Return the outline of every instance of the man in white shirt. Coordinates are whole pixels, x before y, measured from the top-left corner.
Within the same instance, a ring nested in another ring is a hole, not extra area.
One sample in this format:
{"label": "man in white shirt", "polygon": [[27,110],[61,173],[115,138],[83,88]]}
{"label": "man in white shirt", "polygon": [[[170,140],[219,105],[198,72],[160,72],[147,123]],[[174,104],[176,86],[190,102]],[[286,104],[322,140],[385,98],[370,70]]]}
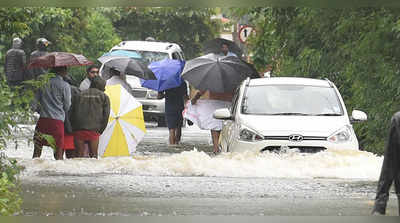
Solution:
{"label": "man in white shirt", "polygon": [[86,78],[82,81],[79,87],[80,92],[81,91],[89,89],[89,88],[91,84],[91,79],[95,78],[94,77],[99,75],[99,67],[95,65],[92,65],[87,68],[87,74]]}

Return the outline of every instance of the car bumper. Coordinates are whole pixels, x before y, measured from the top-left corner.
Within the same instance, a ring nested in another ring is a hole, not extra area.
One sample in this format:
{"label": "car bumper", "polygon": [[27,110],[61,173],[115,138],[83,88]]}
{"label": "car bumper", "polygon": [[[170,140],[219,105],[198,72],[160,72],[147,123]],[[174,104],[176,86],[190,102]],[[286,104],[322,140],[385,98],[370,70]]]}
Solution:
{"label": "car bumper", "polygon": [[144,113],[153,114],[162,114],[162,116],[165,112],[165,100],[160,100],[142,99],[138,99],[138,101],[142,104],[142,108]]}
{"label": "car bumper", "polygon": [[255,142],[251,142],[236,140],[234,140],[229,148],[229,151],[234,152],[250,151],[265,152],[263,151],[279,150],[283,148],[293,149],[296,148],[303,152],[318,152],[324,150],[339,149],[348,150],[346,149],[353,150],[358,150],[358,140],[353,140],[343,143],[333,143],[326,140],[305,141],[299,142],[294,142],[286,140],[263,140]]}

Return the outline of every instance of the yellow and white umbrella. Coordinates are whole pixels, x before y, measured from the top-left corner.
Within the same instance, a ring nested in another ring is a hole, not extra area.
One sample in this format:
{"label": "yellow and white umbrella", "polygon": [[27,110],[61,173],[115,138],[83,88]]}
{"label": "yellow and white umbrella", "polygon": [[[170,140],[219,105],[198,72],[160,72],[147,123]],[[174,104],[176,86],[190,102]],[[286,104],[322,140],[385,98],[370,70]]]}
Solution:
{"label": "yellow and white umbrella", "polygon": [[136,149],[137,144],[142,140],[146,132],[145,123],[144,124],[142,105],[120,85],[107,85],[105,93],[109,96],[111,105],[110,104],[111,109],[108,124],[105,130],[99,140],[99,155],[104,157],[113,156],[130,156]]}

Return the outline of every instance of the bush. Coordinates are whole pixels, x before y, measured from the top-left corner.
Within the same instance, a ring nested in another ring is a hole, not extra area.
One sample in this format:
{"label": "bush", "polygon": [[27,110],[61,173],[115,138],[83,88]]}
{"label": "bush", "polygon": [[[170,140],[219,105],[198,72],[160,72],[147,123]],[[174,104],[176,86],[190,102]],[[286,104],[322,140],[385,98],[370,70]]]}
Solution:
{"label": "bush", "polygon": [[0,159],[0,173],[2,173],[0,176],[0,216],[8,216],[17,214],[20,210],[20,206],[22,202],[21,197],[20,199],[18,181],[16,176],[20,171],[22,167],[18,166],[16,160],[8,159],[3,155]]}
{"label": "bush", "polygon": [[4,80],[0,80],[0,159],[0,216],[7,216],[17,214],[20,210],[20,206],[22,202],[19,193],[19,187],[17,175],[22,171],[22,167],[18,165],[16,159],[8,159],[1,150],[5,148],[7,141],[11,139],[15,131],[19,132],[18,123],[24,123],[31,122],[32,116],[31,106],[34,96],[34,92],[48,82],[48,79],[54,75],[52,74],[46,74],[48,75],[43,75],[37,80],[27,81],[24,86],[11,89],[9,87]]}

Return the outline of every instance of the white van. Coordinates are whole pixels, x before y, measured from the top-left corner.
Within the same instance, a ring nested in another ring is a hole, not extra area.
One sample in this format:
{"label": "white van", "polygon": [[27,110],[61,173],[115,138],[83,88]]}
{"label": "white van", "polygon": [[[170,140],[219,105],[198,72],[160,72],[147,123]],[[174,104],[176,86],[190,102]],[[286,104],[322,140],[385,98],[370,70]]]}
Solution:
{"label": "white van", "polygon": [[[167,58],[172,59],[184,60],[184,56],[183,52],[178,44],[166,42],[144,41],[123,41],[112,48],[110,52],[117,50],[122,50],[133,51],[139,54],[142,58],[140,59],[143,63],[147,65],[152,62],[162,60]],[[164,112],[165,114],[165,104],[164,99],[157,99],[158,92],[145,88],[141,87],[139,78],[132,76],[127,76],[127,81],[131,86],[133,90],[135,98],[143,105],[143,109],[144,117],[145,121],[154,121],[158,123],[158,126],[166,127]]]}

